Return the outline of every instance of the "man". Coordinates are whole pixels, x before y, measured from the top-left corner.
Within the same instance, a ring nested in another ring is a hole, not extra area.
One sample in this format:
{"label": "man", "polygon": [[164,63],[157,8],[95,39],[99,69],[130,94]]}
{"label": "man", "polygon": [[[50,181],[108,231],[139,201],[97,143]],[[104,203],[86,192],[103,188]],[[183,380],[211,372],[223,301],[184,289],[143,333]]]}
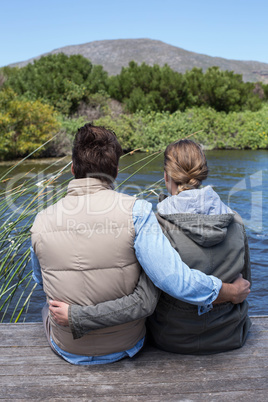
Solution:
{"label": "man", "polygon": [[[249,292],[249,282],[239,279],[233,284],[223,284],[219,279],[188,268],[182,261],[163,234],[149,203],[124,194],[115,192],[111,187],[118,173],[118,164],[122,151],[114,133],[104,128],[87,124],[77,132],[74,142],[72,157],[72,172],[76,178],[69,183],[66,197],[38,214],[31,230],[32,234],[33,260],[37,259],[34,269],[37,277],[40,264],[44,289],[48,299],[56,299],[71,304],[86,306],[120,298],[133,292],[140,277],[141,266],[157,287],[176,298],[198,305],[201,313],[209,309],[216,298],[218,302],[229,301],[237,303],[246,298]],[[127,356],[131,357],[142,348],[145,334],[145,319],[141,318],[105,329],[93,331],[75,340],[73,338],[71,328],[58,325],[46,307],[43,311],[43,318],[49,343],[54,351],[68,361],[75,364],[98,364],[112,362]]]}

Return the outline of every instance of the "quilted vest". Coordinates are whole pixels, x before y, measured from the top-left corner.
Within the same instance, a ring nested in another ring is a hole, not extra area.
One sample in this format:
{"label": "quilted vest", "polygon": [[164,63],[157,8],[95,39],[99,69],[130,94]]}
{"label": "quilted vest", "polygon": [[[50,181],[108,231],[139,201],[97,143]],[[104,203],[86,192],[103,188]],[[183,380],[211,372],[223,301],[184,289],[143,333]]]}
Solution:
{"label": "quilted vest", "polygon": [[[42,270],[43,286],[48,299],[56,299],[70,304],[91,305],[118,298],[132,293],[137,283],[141,269],[134,252],[134,243],[135,233],[132,215],[132,210],[136,199],[125,194],[115,192],[108,184],[93,178],[73,179],[69,184],[67,195],[55,204],[49,207],[38,214],[31,230],[32,234],[32,245],[37,256]],[[145,320],[143,319],[112,327],[93,331],[79,339],[74,340],[70,328],[57,325],[50,315],[51,333],[52,339],[61,349],[74,354],[93,356],[110,354],[130,349],[145,335]]]}

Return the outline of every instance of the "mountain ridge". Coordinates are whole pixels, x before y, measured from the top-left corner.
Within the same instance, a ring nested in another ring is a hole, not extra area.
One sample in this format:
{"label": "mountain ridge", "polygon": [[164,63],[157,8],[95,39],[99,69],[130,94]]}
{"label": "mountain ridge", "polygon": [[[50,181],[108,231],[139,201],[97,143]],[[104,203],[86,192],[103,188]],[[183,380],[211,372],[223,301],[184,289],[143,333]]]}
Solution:
{"label": "mountain ridge", "polygon": [[9,67],[22,67],[44,56],[51,54],[64,53],[69,56],[76,54],[80,54],[87,58],[94,64],[100,64],[109,75],[115,75],[120,73],[122,67],[126,67],[130,61],[135,60],[139,65],[143,62],[150,65],[157,64],[161,66],[167,64],[174,70],[182,73],[195,67],[202,68],[204,71],[211,66],[219,66],[221,70],[228,70],[243,75],[243,80],[254,82],[261,81],[268,84],[268,63],[264,63],[256,61],[244,61],[227,59],[219,57],[214,57],[203,54],[190,51],[153,39],[141,38],[139,39],[124,39],[104,40],[89,42],[78,45],[73,45],[62,47],[21,62],[10,64]]}

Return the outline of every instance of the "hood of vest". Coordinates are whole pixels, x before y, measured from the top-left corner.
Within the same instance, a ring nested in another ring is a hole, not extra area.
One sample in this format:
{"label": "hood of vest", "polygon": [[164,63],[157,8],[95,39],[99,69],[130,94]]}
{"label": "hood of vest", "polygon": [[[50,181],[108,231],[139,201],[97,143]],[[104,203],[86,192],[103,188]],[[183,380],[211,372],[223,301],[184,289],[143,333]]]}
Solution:
{"label": "hood of vest", "polygon": [[165,198],[157,206],[158,214],[163,218],[174,225],[183,232],[196,243],[204,247],[210,247],[220,243],[225,239],[228,227],[234,218],[234,214],[232,210],[222,202],[218,194],[213,190],[211,186],[207,186],[201,189],[188,190],[176,195]]}

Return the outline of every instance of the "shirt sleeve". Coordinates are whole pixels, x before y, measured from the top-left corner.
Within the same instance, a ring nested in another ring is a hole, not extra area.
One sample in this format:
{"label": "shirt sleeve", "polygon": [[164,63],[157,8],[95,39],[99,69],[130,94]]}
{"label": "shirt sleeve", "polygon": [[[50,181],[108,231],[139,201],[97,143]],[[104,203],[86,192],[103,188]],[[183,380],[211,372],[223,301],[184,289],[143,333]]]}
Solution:
{"label": "shirt sleeve", "polygon": [[30,247],[31,257],[31,262],[33,271],[32,276],[35,282],[42,288],[43,288],[43,282],[42,277],[40,264],[38,259],[34,251],[32,246]]}
{"label": "shirt sleeve", "polygon": [[135,231],[135,240],[134,245],[136,256],[138,260],[145,272],[156,286],[173,297],[182,301],[199,306],[198,313],[202,314],[208,311],[213,307],[212,303],[217,297],[222,286],[222,281],[212,275],[208,276],[200,271],[191,269],[181,260],[180,256],[163,233],[154,213],[153,213],[151,204],[144,200],[137,200],[134,205],[133,210],[133,216]]}

